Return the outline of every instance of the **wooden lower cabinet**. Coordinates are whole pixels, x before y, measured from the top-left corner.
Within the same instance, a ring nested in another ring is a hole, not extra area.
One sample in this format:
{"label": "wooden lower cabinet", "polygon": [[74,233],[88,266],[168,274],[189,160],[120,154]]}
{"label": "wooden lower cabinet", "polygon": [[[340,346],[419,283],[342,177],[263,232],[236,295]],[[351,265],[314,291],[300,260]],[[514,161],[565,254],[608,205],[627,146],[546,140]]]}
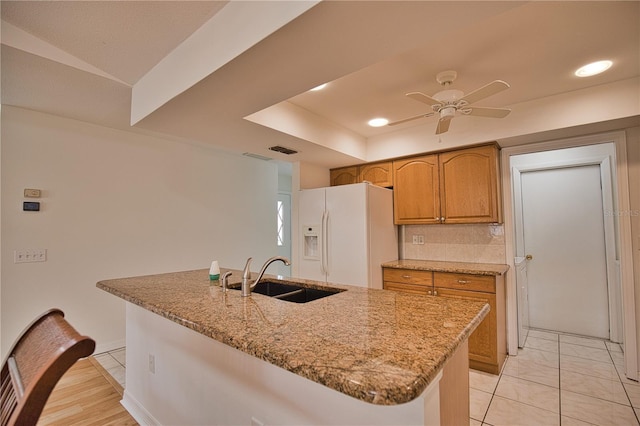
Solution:
{"label": "wooden lower cabinet", "polygon": [[490,312],[472,334],[469,339],[469,366],[474,369],[495,374],[499,373],[506,359],[506,304],[504,288],[504,279],[503,275],[491,276],[410,270],[391,268],[383,268],[384,288],[409,293],[479,301],[489,304]]}

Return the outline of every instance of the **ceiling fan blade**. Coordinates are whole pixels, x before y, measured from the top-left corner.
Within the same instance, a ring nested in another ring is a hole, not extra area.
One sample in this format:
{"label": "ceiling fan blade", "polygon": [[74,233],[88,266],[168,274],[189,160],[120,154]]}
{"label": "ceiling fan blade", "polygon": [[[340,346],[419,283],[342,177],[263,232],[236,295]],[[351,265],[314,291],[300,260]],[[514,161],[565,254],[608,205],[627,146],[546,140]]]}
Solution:
{"label": "ceiling fan blade", "polygon": [[496,80],[484,86],[477,89],[462,97],[461,100],[468,102],[470,104],[480,100],[498,93],[509,88],[509,84],[500,80]]}
{"label": "ceiling fan blade", "polygon": [[417,101],[424,103],[431,106],[443,103],[421,92],[411,92],[406,94],[406,96]]}
{"label": "ceiling fan blade", "polygon": [[435,114],[431,111],[430,113],[426,113],[418,115],[404,119],[393,122],[387,124],[387,126],[392,126],[400,124],[417,119],[422,118],[429,117]]}
{"label": "ceiling fan blade", "polygon": [[477,107],[469,107],[470,111],[468,115],[483,117],[498,118],[503,118],[507,116],[511,111],[510,109],[506,108]]}
{"label": "ceiling fan blade", "polygon": [[442,119],[442,118],[438,121],[438,125],[436,130],[436,134],[439,134],[447,132],[449,128],[451,119]]}

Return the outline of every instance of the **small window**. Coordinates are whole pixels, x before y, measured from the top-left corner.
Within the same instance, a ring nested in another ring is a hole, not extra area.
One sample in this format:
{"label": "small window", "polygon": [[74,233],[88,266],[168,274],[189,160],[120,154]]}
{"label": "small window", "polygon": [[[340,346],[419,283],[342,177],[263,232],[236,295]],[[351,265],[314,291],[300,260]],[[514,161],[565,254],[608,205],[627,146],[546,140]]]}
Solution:
{"label": "small window", "polygon": [[284,246],[284,203],[281,201],[277,201],[277,246]]}

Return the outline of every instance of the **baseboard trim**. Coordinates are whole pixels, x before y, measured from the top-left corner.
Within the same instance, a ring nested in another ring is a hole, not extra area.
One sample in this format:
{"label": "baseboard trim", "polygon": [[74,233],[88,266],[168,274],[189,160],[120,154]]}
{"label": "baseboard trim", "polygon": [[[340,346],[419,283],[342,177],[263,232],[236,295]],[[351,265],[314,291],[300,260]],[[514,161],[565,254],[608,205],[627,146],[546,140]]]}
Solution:
{"label": "baseboard trim", "polygon": [[160,423],[132,396],[125,390],[123,398],[120,402],[121,404],[137,422],[141,425],[160,425]]}

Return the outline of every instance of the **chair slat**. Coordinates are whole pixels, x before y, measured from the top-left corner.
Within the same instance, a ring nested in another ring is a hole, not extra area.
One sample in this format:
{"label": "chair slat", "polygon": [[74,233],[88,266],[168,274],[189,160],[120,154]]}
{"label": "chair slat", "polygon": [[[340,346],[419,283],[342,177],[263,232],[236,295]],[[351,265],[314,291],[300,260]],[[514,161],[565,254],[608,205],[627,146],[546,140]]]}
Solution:
{"label": "chair slat", "polygon": [[21,376],[16,363],[15,358],[11,356],[7,361],[8,368],[10,375],[12,384],[16,393],[18,398],[22,398],[24,394],[24,387]]}

